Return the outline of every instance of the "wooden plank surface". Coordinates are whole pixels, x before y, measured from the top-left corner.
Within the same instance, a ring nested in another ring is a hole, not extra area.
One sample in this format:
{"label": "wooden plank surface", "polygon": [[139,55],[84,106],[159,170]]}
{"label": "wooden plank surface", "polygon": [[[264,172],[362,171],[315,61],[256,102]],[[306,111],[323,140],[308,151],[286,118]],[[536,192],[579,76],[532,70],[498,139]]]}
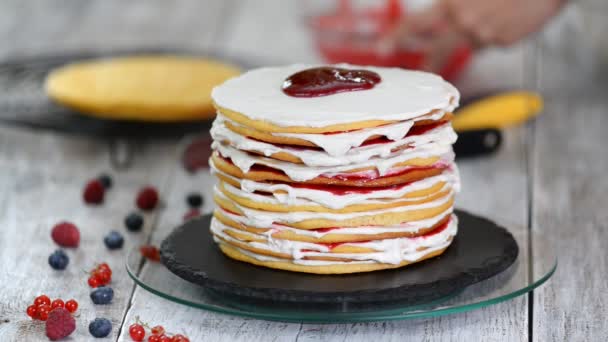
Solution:
{"label": "wooden plank surface", "polygon": [[605,79],[594,79],[593,86],[579,88],[580,81],[563,62],[553,60],[551,56],[543,55],[541,87],[552,89],[546,101],[546,115],[539,119],[535,127],[536,135],[533,158],[533,230],[541,238],[533,239],[534,269],[536,273],[546,268],[549,261],[545,256],[554,251],[558,252],[558,270],[551,281],[534,292],[533,315],[533,341],[608,341],[608,325],[604,322],[608,308],[608,283],[606,273],[608,269],[608,257],[605,251],[605,243],[608,239],[608,213],[606,209],[608,186],[604,176],[608,166],[608,135],[607,96],[608,84]]}

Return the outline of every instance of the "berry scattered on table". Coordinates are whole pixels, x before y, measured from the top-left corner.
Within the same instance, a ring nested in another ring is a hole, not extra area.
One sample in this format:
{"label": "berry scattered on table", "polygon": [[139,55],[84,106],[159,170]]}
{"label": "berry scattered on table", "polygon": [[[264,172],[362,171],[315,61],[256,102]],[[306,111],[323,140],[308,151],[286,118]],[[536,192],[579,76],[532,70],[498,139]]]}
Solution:
{"label": "berry scattered on table", "polygon": [[160,260],[160,253],[159,249],[155,246],[151,245],[145,245],[140,247],[140,251],[142,255],[143,256],[149,260],[157,262],[161,261]]}
{"label": "berry scattered on table", "polygon": [[107,174],[103,173],[104,174],[99,175],[98,179],[99,181],[106,190],[112,188],[113,182],[111,177]]}
{"label": "berry scattered on table", "polygon": [[108,264],[104,262],[104,263],[99,264],[89,272],[89,276],[88,281],[89,286],[95,288],[100,286],[104,286],[111,282],[112,278],[112,271]]}
{"label": "berry scattered on table", "polygon": [[147,340],[149,342],[189,342],[189,339],[185,336],[181,334],[173,334],[166,332],[163,326],[159,325],[155,326],[151,328],[149,324],[143,322],[136,316],[136,322],[129,326],[129,334],[132,340],[138,342],[143,341],[146,335],[146,329],[150,330],[150,334]]}
{"label": "berry scattered on table", "polygon": [[112,329],[112,325],[111,323],[108,319],[104,318],[96,318],[92,321],[91,321],[88,328],[91,335],[97,338],[101,338],[105,337],[109,335]]}
{"label": "berry scattered on table", "polygon": [[72,316],[70,312],[64,308],[56,308],[51,311],[48,315],[48,319],[46,321],[46,334],[49,339],[53,341],[58,340],[64,338],[68,336],[74,331],[76,327],[75,320]]}
{"label": "berry scattered on table", "polygon": [[184,222],[185,221],[189,221],[198,217],[200,217],[200,211],[197,209],[192,209],[186,213],[183,217]]}
{"label": "berry scattered on table", "polygon": [[90,293],[90,297],[94,304],[103,305],[110,304],[113,298],[114,294],[113,288],[105,286],[102,286],[97,288]]}
{"label": "berry scattered on table", "polygon": [[165,332],[165,330],[163,326],[158,325],[151,328],[151,333],[154,335],[163,335]]}
{"label": "berry scattered on table", "polygon": [[78,308],[78,302],[72,298],[65,303],[65,309],[72,313],[76,312]]}
{"label": "berry scattered on table", "polygon": [[26,312],[29,317],[33,319],[37,319],[37,309],[36,305],[31,304],[33,305],[28,306]]}
{"label": "berry scattered on table", "polygon": [[53,241],[62,247],[78,247],[80,240],[80,234],[78,228],[73,224],[69,222],[64,221],[57,224],[52,228],[51,235]]}
{"label": "berry scattered on table", "polygon": [[140,190],[138,194],[136,199],[136,203],[137,207],[143,210],[147,211],[152,210],[157,206],[159,198],[158,193],[156,189],[152,187],[145,187]]}
{"label": "berry scattered on table", "polygon": [[49,315],[49,313],[53,310],[50,305],[46,304],[43,304],[37,307],[37,316],[39,320],[45,321],[48,319]]}
{"label": "berry scattered on table", "polygon": [[118,249],[122,248],[122,247],[124,243],[124,239],[122,235],[119,232],[115,231],[111,231],[109,234],[104,237],[104,242],[107,248],[111,250]]}
{"label": "berry scattered on table", "polygon": [[132,340],[138,342],[142,342],[145,337],[145,330],[144,328],[141,324],[135,323],[129,327],[129,334]]}
{"label": "berry scattered on table", "polygon": [[54,309],[59,307],[63,308],[65,305],[65,303],[60,299],[56,299],[51,302],[51,308]]}
{"label": "berry scattered on table", "polygon": [[103,184],[99,180],[95,179],[88,182],[85,187],[83,194],[83,198],[86,204],[99,204],[103,202],[105,191]]}
{"label": "berry scattered on table", "polygon": [[64,270],[67,266],[69,262],[69,259],[67,255],[63,250],[59,249],[58,249],[49,256],[48,261],[49,264],[53,269],[58,270]]}
{"label": "berry scattered on table", "polygon": [[138,213],[134,212],[126,216],[124,222],[127,229],[128,230],[132,232],[136,232],[141,230],[144,221],[142,216]]}
{"label": "berry scattered on table", "polygon": [[188,205],[192,208],[199,208],[202,206],[203,202],[203,198],[201,194],[199,193],[191,193],[187,195],[186,200]]}
{"label": "berry scattered on table", "polygon": [[46,295],[45,296],[44,294],[39,296],[34,299],[34,304],[35,306],[39,306],[43,304],[47,304],[50,305],[51,303],[51,302],[50,298]]}

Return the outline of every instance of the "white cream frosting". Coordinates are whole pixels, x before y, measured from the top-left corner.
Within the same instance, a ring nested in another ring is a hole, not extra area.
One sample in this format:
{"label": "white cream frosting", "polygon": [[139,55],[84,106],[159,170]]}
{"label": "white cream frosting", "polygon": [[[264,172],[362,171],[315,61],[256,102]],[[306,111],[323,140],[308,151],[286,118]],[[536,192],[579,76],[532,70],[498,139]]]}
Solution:
{"label": "white cream frosting", "polygon": [[[306,198],[289,197],[289,193],[274,193],[266,195],[240,189],[223,181],[222,186],[227,193],[241,198],[245,198],[254,202],[280,206],[304,206],[323,207],[333,209],[341,209],[350,205],[356,204],[361,205],[387,204],[396,203],[404,203],[423,200],[432,196],[436,195],[436,192],[423,196],[412,198],[403,198],[404,195],[412,191],[408,189],[404,190],[407,186],[400,189],[373,191],[383,193],[389,197],[383,196],[381,193],[374,196],[372,192],[368,194],[356,193],[345,195],[333,195],[332,193],[320,190],[314,190],[310,191],[313,195],[321,193],[325,193],[324,197],[316,195],[316,199],[321,198],[322,204]],[[440,189],[437,192],[449,191],[453,186],[448,182]],[[429,187],[412,186],[410,189],[425,189]],[[305,193],[307,189],[297,189]]]}
{"label": "white cream frosting", "polygon": [[396,141],[404,138],[416,121],[424,119],[427,120],[438,120],[444,116],[445,112],[439,111],[439,112],[409,120],[399,122],[375,127],[346,132],[331,134],[315,134],[293,133],[270,133],[274,136],[296,138],[311,142],[325,151],[332,156],[341,156],[346,154],[352,147],[358,147],[365,141],[374,136],[383,136],[392,141]]}
{"label": "white cream frosting", "polygon": [[[451,242],[451,238],[457,234],[457,217],[452,215],[447,227],[441,231],[429,236],[377,240],[365,242],[354,242],[341,244],[347,246],[354,246],[372,249],[376,252],[366,253],[333,253],[327,245],[305,242],[279,239],[275,239],[268,235],[262,235],[244,232],[225,225],[215,218],[211,222],[211,231],[229,243],[234,242],[245,244],[251,247],[277,253],[290,255],[294,262],[307,263],[306,257],[324,257],[328,256],[351,259],[358,261],[398,264],[404,261],[413,262],[418,260],[426,254],[447,247]],[[247,236],[251,239],[263,239],[265,242],[239,240],[225,233],[225,231],[233,231]],[[256,253],[249,253],[254,257],[260,255]]]}
{"label": "white cream frosting", "polygon": [[292,74],[319,65],[295,65],[255,69],[229,80],[214,88],[211,95],[214,102],[221,107],[235,111],[255,120],[262,120],[283,127],[295,126],[318,127],[372,120],[403,121],[429,113],[433,110],[451,111],[458,105],[459,93],[454,87],[439,76],[425,72],[391,68],[341,64],[336,66],[343,68],[371,70],[379,74],[382,80],[371,89],[360,91],[345,92],[322,97],[300,98],[286,95],[281,88],[283,81]]}
{"label": "white cream frosting", "polygon": [[231,203],[250,219],[251,226],[261,228],[266,228],[273,223],[292,224],[308,220],[321,219],[336,221],[342,221],[360,217],[381,215],[383,214],[425,209],[438,207],[448,202],[453,199],[454,191],[452,190],[445,196],[431,201],[419,204],[414,204],[392,208],[374,210],[363,212],[339,213],[317,212],[307,212],[303,211],[297,212],[273,212],[254,209],[243,206],[231,200],[227,197],[216,187],[214,187],[214,195],[222,199]]}
{"label": "white cream frosting", "polygon": [[[321,238],[329,234],[350,235],[372,235],[386,233],[416,233],[421,230],[433,227],[448,215],[452,214],[453,208],[451,207],[440,214],[430,218],[416,221],[411,221],[396,225],[384,226],[371,226],[343,227],[321,230],[307,230],[294,228],[274,223],[263,228],[269,228],[263,235],[272,235],[278,232],[285,231],[289,231],[301,235],[317,238]],[[222,215],[240,224],[247,226],[253,226],[250,219],[246,216],[233,214],[221,208],[218,208]]]}
{"label": "white cream frosting", "polygon": [[[252,139],[238,134],[227,128],[222,117],[218,117],[214,122],[211,130],[211,134],[214,140],[220,142],[227,142],[236,149],[241,150],[260,153],[267,157],[277,153],[287,153],[298,158],[307,166],[313,166],[324,167],[357,164],[367,161],[375,157],[387,158],[398,153],[406,154],[416,147],[420,147],[435,142],[446,144],[451,144],[456,141],[457,136],[450,124],[447,123],[439,127],[433,129],[421,135],[407,137],[385,143],[362,146],[350,149],[347,153],[338,156],[329,154],[325,151],[279,146],[269,143]],[[400,148],[407,148],[407,150],[395,151]]]}
{"label": "white cream frosting", "polygon": [[[310,166],[303,164],[296,164],[247,153],[214,140],[211,147],[218,152],[222,156],[231,160],[234,165],[240,169],[243,173],[247,173],[254,164],[266,166],[282,171],[292,180],[300,182],[304,182],[315,178],[322,175],[327,177],[331,177],[337,175],[360,168],[375,168],[380,176],[386,176],[406,170],[411,167],[406,166],[402,167],[397,167],[394,165],[416,158],[428,158],[440,156],[444,162],[453,160],[453,153],[451,143],[443,142],[432,142],[410,149],[396,152],[385,158],[379,157],[374,157],[360,163],[334,166]],[[351,175],[356,175],[363,176],[369,172],[362,173],[351,173]],[[371,175],[375,176],[375,170],[369,170]]]}

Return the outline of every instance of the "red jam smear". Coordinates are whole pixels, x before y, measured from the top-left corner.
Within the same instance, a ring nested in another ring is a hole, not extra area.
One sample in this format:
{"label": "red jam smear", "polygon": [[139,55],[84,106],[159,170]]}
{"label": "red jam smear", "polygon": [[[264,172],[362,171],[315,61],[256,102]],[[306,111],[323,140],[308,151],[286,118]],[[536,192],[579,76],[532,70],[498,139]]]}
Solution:
{"label": "red jam smear", "polygon": [[367,90],[372,88],[381,81],[380,75],[372,71],[366,70],[331,67],[327,66],[307,69],[296,73],[288,77],[284,82],[282,88],[283,92],[288,95],[294,97],[303,97],[305,98],[326,96],[344,92]]}

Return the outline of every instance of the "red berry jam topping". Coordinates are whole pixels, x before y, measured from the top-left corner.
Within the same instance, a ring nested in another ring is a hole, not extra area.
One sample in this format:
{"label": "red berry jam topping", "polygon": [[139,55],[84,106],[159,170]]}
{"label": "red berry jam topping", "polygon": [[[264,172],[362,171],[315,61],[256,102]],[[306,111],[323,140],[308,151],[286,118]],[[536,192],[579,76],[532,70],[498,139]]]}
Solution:
{"label": "red berry jam topping", "polygon": [[355,70],[333,67],[317,67],[298,72],[288,77],[283,84],[282,89],[285,94],[295,97],[321,97],[343,92],[365,90],[373,88],[375,85],[381,82],[381,77],[377,73],[366,70]]}

